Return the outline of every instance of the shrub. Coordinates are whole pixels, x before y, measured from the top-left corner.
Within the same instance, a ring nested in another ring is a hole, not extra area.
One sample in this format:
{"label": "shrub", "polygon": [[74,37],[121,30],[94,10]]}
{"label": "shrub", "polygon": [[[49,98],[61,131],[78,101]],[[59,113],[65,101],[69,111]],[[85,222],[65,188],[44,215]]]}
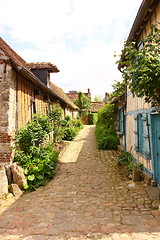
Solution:
{"label": "shrub", "polygon": [[38,147],[34,146],[30,147],[30,152],[26,155],[27,154],[23,151],[17,151],[15,154],[14,161],[16,161],[20,163],[24,170],[25,175],[27,179],[27,182],[26,189],[32,191],[39,187],[40,186],[44,185],[46,181],[54,176],[55,172],[56,164],[58,160],[58,153],[54,150],[54,146],[52,145],[48,145],[50,146],[44,146]]}
{"label": "shrub", "polygon": [[49,132],[52,131],[52,124],[49,118],[45,115],[34,115],[34,116],[31,123],[29,123],[26,127],[19,130],[15,140],[16,146],[19,146],[22,151],[28,152],[31,146],[40,146],[45,140]]}
{"label": "shrub", "polygon": [[96,136],[98,147],[98,148],[103,149],[107,149],[107,150],[111,149],[115,149],[114,150],[118,148],[119,141],[118,138],[113,129],[108,129],[107,130],[106,125],[102,124],[98,123],[100,124],[97,124],[96,129]]}
{"label": "shrub", "polygon": [[18,134],[16,136],[16,148],[14,160],[20,163],[24,170],[25,176],[26,174],[27,182],[26,189],[30,190],[30,191],[34,190],[40,186],[45,184],[45,182],[53,176],[55,172],[56,163],[58,158],[58,154],[54,149],[53,145],[44,146],[44,142],[46,139],[47,135],[52,129],[52,124],[48,116],[44,115],[36,115],[33,119],[31,123],[30,123],[24,128],[19,130]]}
{"label": "shrub", "polygon": [[69,127],[67,127],[64,129],[64,133],[63,140],[69,140],[70,141],[74,139],[77,133],[76,129],[72,127],[73,128]]}
{"label": "shrub", "polygon": [[74,139],[77,134],[79,130],[83,128],[83,125],[81,121],[76,119],[71,119],[70,116],[66,116],[64,120],[62,121],[63,131],[64,135],[63,133],[63,140],[67,140],[70,141]]}
{"label": "shrub", "polygon": [[98,147],[101,149],[108,149],[106,150],[112,149],[116,149],[118,148],[119,140],[116,133],[116,129],[117,113],[117,108],[113,105],[107,104],[102,108],[101,108],[98,114],[98,121],[96,125],[96,136]]}
{"label": "shrub", "polygon": [[94,124],[95,125],[97,123],[98,119],[98,114],[96,113],[90,113],[90,124]]}

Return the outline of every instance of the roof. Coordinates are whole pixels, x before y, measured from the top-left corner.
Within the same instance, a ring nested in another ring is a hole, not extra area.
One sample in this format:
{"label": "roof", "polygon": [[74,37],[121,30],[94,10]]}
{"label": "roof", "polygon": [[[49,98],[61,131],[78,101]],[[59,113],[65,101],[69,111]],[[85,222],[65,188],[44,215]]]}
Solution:
{"label": "roof", "polygon": [[50,71],[48,72],[59,72],[58,68],[56,67],[57,66],[49,62],[30,62],[32,63],[27,63],[28,68],[31,69],[46,69]]}
{"label": "roof", "polygon": [[153,12],[159,3],[159,0],[143,0],[133,24],[128,37],[127,41],[136,41],[139,37],[145,26]]}
{"label": "roof", "polygon": [[78,99],[78,92],[75,91],[73,92],[66,93],[66,94],[72,101]]}
{"label": "roof", "polygon": [[19,66],[26,67],[26,61],[19,56],[4,40],[0,37],[0,47],[4,53],[8,56],[13,63],[14,65]]}
{"label": "roof", "polygon": [[[49,88],[38,78],[31,72],[29,68],[29,64],[14,51],[1,37],[0,39],[0,48],[4,53],[7,57],[8,56],[13,65],[16,67],[17,71],[21,72],[25,77],[27,77],[33,82],[40,87],[45,91],[50,94],[55,96],[59,99],[63,101],[68,104],[71,108],[75,109],[79,109],[78,108],[65,94],[62,89],[59,88],[55,85],[51,83],[51,88]],[[55,71],[59,70],[55,68],[58,68],[54,65],[50,63],[42,63],[41,66],[43,65],[44,66],[50,67],[50,70],[53,66],[55,69]],[[40,66],[40,63],[39,64]]]}
{"label": "roof", "polygon": [[[133,41],[138,41],[141,34],[150,18],[153,13],[155,9],[158,5],[160,3],[159,0],[143,0],[141,4],[135,19],[131,29],[129,35],[127,39],[128,42]],[[120,69],[125,66],[119,62],[118,68],[120,71]],[[123,62],[124,61],[124,57],[125,49],[121,57],[121,61]]]}
{"label": "roof", "polygon": [[58,95],[60,99],[61,99],[65,102],[70,106],[75,109],[79,109],[78,108],[72,101],[63,91],[62,89],[58,87],[54,84],[51,82],[50,83],[50,89],[55,93],[57,94],[55,95]]}
{"label": "roof", "polygon": [[91,111],[94,112],[99,112],[97,111],[105,105],[105,103],[103,102],[91,102]]}
{"label": "roof", "polygon": [[[78,95],[80,93],[74,90],[72,91],[68,91],[70,92],[65,94],[68,96],[73,102],[73,100],[77,100],[78,99]],[[87,89],[90,91],[86,93],[83,93],[84,95],[90,99],[91,99],[91,96],[90,89]]]}
{"label": "roof", "polygon": [[119,101],[125,97],[125,93],[122,94],[112,99],[111,103],[110,101],[111,104]]}

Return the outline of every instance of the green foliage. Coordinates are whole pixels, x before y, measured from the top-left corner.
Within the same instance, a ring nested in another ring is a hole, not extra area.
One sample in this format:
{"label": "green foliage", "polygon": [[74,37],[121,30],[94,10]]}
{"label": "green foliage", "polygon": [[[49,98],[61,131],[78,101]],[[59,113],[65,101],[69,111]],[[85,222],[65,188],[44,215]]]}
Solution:
{"label": "green foliage", "polygon": [[125,166],[129,165],[132,161],[132,155],[128,152],[123,152],[118,159],[118,164],[121,165],[125,165]]}
{"label": "green foliage", "polygon": [[106,127],[110,129],[111,128],[112,130],[116,130],[117,122],[116,123],[117,119],[117,108],[112,104],[107,104],[101,108],[98,113],[98,122],[100,122],[106,125]]}
{"label": "green foliage", "polygon": [[19,130],[16,136],[16,145],[15,143],[16,148],[14,160],[20,163],[24,170],[27,180],[27,184],[26,188],[29,190],[34,190],[40,186],[45,184],[45,182],[53,176],[55,172],[55,168],[58,156],[57,152],[54,149],[53,145],[44,146],[45,141],[48,133],[52,131],[52,124],[49,117],[45,115],[35,115],[31,122],[24,128]]}
{"label": "green foliage", "polygon": [[152,25],[150,32],[146,38],[141,41],[141,46],[144,46],[139,50],[135,42],[125,42],[125,49],[122,54],[124,55],[124,61],[117,61],[123,66],[125,66],[123,70],[122,70],[124,78],[129,87],[133,94],[133,96],[137,95],[139,97],[144,97],[146,102],[150,103],[154,106],[160,103],[160,30],[153,26]]}
{"label": "green foliage", "polygon": [[98,119],[98,114],[96,113],[91,113],[89,114],[90,118],[90,124],[94,124],[95,125],[97,123]]}
{"label": "green foliage", "polygon": [[63,131],[64,131],[63,140],[66,140],[70,141],[74,139],[80,129],[82,129],[83,126],[81,121],[76,119],[71,119],[70,116],[66,116],[64,120],[62,121]]}
{"label": "green foliage", "polygon": [[116,128],[117,114],[117,110],[115,106],[110,104],[107,104],[99,110],[98,117],[98,121],[96,125],[96,136],[98,147],[101,149],[116,149],[118,148],[119,140],[116,133]]}
{"label": "green foliage", "polygon": [[78,99],[75,99],[74,102],[79,108],[80,110],[80,117],[82,114],[82,109],[90,109],[91,105],[91,100],[81,92],[79,92],[78,95]]}
{"label": "green foliage", "polygon": [[107,128],[107,126],[105,124],[98,122],[96,126],[96,138],[98,146],[98,148],[103,149],[108,149],[106,150],[113,149],[117,149],[118,147],[119,141],[117,136],[114,130],[115,129],[109,128]]}
{"label": "green foliage", "polygon": [[64,135],[63,140],[66,140],[70,141],[74,139],[77,133],[76,129],[72,127],[73,128],[69,127],[66,127],[64,130]]}
{"label": "green foliage", "polygon": [[103,100],[103,96],[95,96],[94,98],[94,102],[101,102]]}
{"label": "green foliage", "polygon": [[127,175],[128,175],[132,174],[133,168],[134,167],[132,155],[128,152],[123,152],[118,159],[118,164],[122,166],[126,166],[125,167],[127,170]]}
{"label": "green foliage", "polygon": [[111,86],[113,87],[113,91],[109,96],[109,100],[111,100],[111,99],[120,95],[124,93],[125,92],[125,88],[126,86],[125,81],[119,82],[121,81],[115,81],[117,80],[113,81],[116,82]]}
{"label": "green foliage", "polygon": [[46,138],[48,133],[52,131],[52,125],[49,118],[45,115],[35,115],[33,118],[32,122],[28,124],[25,128],[20,129],[17,135],[16,136],[16,141],[15,139],[16,146],[19,146],[22,151],[28,152],[31,146],[39,146],[43,143]]}
{"label": "green foliage", "polygon": [[142,175],[143,168],[143,164],[138,164],[134,165],[133,160],[132,154],[128,152],[123,152],[120,156],[117,161],[120,166],[124,166],[127,170],[127,174],[128,176],[132,174],[132,173],[135,168],[136,174],[137,175],[138,173],[139,177],[139,180],[143,180],[143,173]]}
{"label": "green foliage", "polygon": [[27,184],[26,189],[30,190],[28,191],[32,191],[34,190],[40,186],[44,185],[46,181],[54,176],[55,172],[56,163],[58,158],[58,153],[54,150],[54,146],[52,145],[48,145],[50,146],[44,146],[38,147],[34,146],[30,147],[30,148],[27,154],[23,151],[16,151],[15,154],[14,161],[19,162],[22,167],[23,167],[25,175],[27,179]]}
{"label": "green foliage", "polygon": [[53,127],[53,136],[54,142],[59,142],[61,141],[63,136],[62,121],[62,109],[60,105],[58,104],[53,104],[51,109],[50,110],[49,116],[51,121],[52,121]]}

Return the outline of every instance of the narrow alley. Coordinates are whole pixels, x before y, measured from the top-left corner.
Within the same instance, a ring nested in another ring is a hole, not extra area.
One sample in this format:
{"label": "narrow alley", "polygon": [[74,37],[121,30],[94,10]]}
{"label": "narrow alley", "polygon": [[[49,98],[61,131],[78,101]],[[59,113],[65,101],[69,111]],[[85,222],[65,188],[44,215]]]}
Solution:
{"label": "narrow alley", "polygon": [[24,194],[11,205],[0,217],[0,240],[45,240],[76,239],[80,240],[85,239],[134,240],[160,239],[160,212],[157,210],[151,210],[151,201],[148,196],[143,182],[134,184],[125,177],[122,170],[117,167],[116,162],[119,152],[117,151],[100,151],[97,149],[94,131],[94,126],[86,126],[80,132],[78,136],[62,153],[60,157],[61,163],[56,177],[45,186],[40,188],[34,192]]}

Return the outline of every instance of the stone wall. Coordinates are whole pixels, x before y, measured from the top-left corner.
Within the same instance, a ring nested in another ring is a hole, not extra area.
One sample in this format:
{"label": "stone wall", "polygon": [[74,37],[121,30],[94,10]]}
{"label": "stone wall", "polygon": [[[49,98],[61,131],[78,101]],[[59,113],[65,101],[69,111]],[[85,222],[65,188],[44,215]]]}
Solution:
{"label": "stone wall", "polygon": [[14,111],[15,111],[13,106],[15,105],[14,100],[12,99],[14,94],[15,94],[14,88],[15,88],[13,79],[12,78],[12,68],[9,63],[7,57],[3,55],[3,60],[1,57],[0,64],[0,114],[0,162],[7,163],[5,162],[10,162],[12,159],[12,140],[14,136],[15,130]]}

